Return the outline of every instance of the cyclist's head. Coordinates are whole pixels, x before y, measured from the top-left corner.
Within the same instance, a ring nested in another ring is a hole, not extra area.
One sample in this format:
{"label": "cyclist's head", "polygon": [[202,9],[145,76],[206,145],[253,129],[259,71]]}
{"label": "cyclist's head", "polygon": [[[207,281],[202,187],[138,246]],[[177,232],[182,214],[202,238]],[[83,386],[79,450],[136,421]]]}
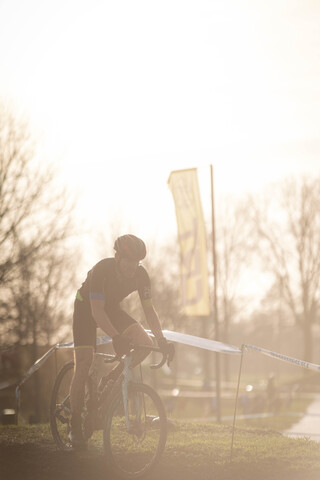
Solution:
{"label": "cyclist's head", "polygon": [[136,261],[140,261],[145,258],[146,254],[146,246],[144,242],[139,238],[134,235],[130,234],[126,234],[117,238],[115,242],[114,247],[115,251],[122,257],[124,257],[130,260]]}
{"label": "cyclist's head", "polygon": [[146,255],[146,247],[143,241],[137,237],[130,234],[129,234],[118,237],[114,244],[115,254],[115,258],[118,266],[118,270],[122,276],[126,278],[130,278],[134,277],[140,262]]}

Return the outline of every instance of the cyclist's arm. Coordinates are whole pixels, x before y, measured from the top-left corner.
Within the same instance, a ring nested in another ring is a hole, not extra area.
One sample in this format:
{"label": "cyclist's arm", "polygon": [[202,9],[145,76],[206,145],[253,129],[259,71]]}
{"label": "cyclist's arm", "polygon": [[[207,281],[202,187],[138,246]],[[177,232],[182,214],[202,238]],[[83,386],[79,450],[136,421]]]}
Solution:
{"label": "cyclist's arm", "polygon": [[157,313],[153,305],[150,279],[146,271],[143,267],[140,267],[140,285],[138,289],[141,303],[144,311],[147,322],[152,332],[155,336],[157,340],[163,337],[160,321]]}
{"label": "cyclist's arm", "polygon": [[148,324],[152,332],[155,336],[157,340],[164,337],[163,336],[163,335],[159,318],[157,313],[152,303],[152,299],[147,299],[149,300],[142,301],[142,304],[143,308],[146,318]]}

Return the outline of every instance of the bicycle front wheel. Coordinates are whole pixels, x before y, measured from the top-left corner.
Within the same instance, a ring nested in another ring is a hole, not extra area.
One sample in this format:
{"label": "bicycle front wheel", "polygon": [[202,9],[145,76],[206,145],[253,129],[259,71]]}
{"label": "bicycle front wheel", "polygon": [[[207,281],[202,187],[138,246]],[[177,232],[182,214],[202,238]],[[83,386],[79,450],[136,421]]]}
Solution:
{"label": "bicycle front wheel", "polygon": [[108,409],[103,434],[105,456],[107,465],[116,475],[127,479],[140,477],[150,472],[158,462],[164,449],[167,436],[167,418],[163,404],[158,394],[148,385],[140,384],[129,384],[127,400],[121,390],[115,395]]}
{"label": "bicycle front wheel", "polygon": [[69,440],[70,422],[71,412],[69,391],[74,370],[74,362],[70,361],[63,366],[57,377],[53,388],[50,407],[50,425],[53,438],[58,448],[67,451],[73,449]]}

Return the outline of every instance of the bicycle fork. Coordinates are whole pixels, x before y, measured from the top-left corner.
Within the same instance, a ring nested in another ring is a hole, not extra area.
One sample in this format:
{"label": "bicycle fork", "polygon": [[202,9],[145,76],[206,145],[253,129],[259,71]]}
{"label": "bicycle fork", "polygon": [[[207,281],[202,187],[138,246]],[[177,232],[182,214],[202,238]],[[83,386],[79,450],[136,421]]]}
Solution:
{"label": "bicycle fork", "polygon": [[[129,384],[133,382],[134,378],[133,372],[130,366],[132,361],[131,357],[126,357],[124,360],[124,368],[123,372],[124,378],[122,384],[122,393],[124,410],[125,416],[126,428],[129,433],[134,433],[134,426],[132,420],[130,420],[129,409]],[[141,402],[138,393],[133,400],[135,404],[134,407],[134,423],[140,425],[141,421]]]}

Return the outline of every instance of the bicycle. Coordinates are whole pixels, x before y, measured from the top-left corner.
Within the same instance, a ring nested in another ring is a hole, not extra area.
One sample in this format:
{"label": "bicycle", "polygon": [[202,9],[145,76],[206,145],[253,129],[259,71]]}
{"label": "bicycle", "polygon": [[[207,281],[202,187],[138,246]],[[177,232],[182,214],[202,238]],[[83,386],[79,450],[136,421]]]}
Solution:
{"label": "bicycle", "polygon": [[[111,384],[107,384],[98,398],[96,417],[99,423],[93,429],[103,431],[103,444],[106,467],[122,478],[138,478],[150,472],[159,461],[165,447],[167,436],[167,417],[163,403],[156,391],[150,386],[139,381],[135,381],[130,367],[132,351],[141,349],[150,351],[160,352],[159,347],[149,346],[134,346],[129,354],[120,358],[115,355],[98,353],[94,355],[103,357],[105,363],[109,363],[117,361],[123,362],[123,371],[117,380]],[[62,367],[56,379],[52,392],[50,410],[50,423],[52,435],[58,448],[65,451],[73,451],[69,438],[71,414],[69,392],[75,362],[70,361]],[[166,361],[169,365],[172,356],[163,354],[161,361],[149,368],[161,368]],[[86,387],[86,397],[92,395],[93,382],[89,376]],[[89,413],[86,406],[83,413],[83,421]]]}

